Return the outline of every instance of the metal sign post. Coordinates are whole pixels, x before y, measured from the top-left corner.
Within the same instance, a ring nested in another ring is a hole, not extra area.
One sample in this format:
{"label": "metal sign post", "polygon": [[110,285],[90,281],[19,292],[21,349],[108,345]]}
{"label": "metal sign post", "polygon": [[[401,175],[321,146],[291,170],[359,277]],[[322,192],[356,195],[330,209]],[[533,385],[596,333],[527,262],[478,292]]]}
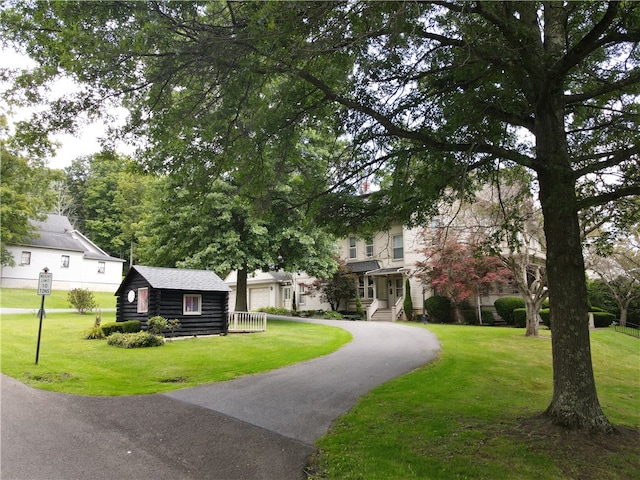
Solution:
{"label": "metal sign post", "polygon": [[39,325],[37,345],[35,364],[38,365],[40,347],[41,337],[42,325],[44,314],[44,310],[45,296],[51,294],[52,279],[52,275],[47,267],[45,267],[42,273],[39,274],[38,291],[38,295],[42,296],[40,309],[39,312]]}

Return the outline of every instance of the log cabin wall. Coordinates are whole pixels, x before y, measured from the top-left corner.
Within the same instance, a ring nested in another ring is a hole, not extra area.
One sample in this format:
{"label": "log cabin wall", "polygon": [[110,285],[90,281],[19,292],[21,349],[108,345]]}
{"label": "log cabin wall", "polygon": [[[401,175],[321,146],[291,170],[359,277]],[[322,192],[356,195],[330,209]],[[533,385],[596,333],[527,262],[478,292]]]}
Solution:
{"label": "log cabin wall", "polygon": [[[176,319],[180,321],[181,327],[173,333],[177,336],[186,336],[227,333],[228,303],[229,292],[158,289],[150,286],[146,279],[136,272],[132,272],[120,287],[116,310],[116,321],[138,320],[142,323],[143,329],[146,329],[148,319],[154,316],[159,315],[169,320]],[[193,314],[185,315],[183,311],[183,302],[185,294],[201,295],[201,314]],[[138,313],[138,297],[140,288],[148,288],[149,296],[148,313]],[[135,293],[135,298],[131,303],[128,298],[128,293],[132,289]]]}

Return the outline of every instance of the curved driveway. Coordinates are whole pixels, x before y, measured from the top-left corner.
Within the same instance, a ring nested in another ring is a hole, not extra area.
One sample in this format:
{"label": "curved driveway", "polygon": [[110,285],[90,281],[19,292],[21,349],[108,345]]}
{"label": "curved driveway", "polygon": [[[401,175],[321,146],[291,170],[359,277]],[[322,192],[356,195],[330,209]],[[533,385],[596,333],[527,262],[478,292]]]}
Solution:
{"label": "curved driveway", "polygon": [[333,420],[355,405],[359,397],[376,386],[427,363],[436,357],[439,345],[434,335],[424,329],[391,323],[308,320],[314,322],[341,327],[353,333],[353,341],[332,354],[263,374],[156,395],[121,397],[86,397],[35,390],[7,377],[2,376],[1,418],[2,426],[0,475],[2,479],[190,479],[300,479],[313,449],[313,443],[327,432]]}

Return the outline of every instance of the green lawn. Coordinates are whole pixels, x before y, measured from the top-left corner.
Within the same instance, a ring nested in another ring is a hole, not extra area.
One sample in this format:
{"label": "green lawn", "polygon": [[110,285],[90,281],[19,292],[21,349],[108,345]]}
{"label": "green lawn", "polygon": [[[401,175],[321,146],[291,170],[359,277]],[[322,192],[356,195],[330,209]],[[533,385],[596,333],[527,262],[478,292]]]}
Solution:
{"label": "green lawn", "polygon": [[[37,295],[37,289],[14,289],[2,288],[0,291],[0,308],[21,308],[37,310],[40,308],[42,297]],[[45,296],[45,310],[50,309],[73,308],[67,300],[67,291],[53,290],[51,295]],[[116,307],[116,298],[113,293],[107,292],[94,292],[94,297],[98,304],[98,309],[112,309]]]}
{"label": "green lawn", "polygon": [[[53,313],[44,318],[39,363],[35,365],[38,325],[38,317],[28,314],[1,316],[1,368],[3,373],[35,387],[49,390],[88,395],[119,395],[156,393],[235,378],[240,376],[262,372],[309,359],[332,352],[351,340],[351,335],[342,329],[320,325],[269,320],[267,333],[237,334],[169,341],[162,347],[135,349],[123,349],[107,345],[105,340],[84,340],[81,334],[93,325],[94,316],[71,313]],[[103,323],[115,320],[115,313],[103,313]]]}
{"label": "green lawn", "polygon": [[640,464],[640,340],[603,328],[592,332],[592,352],[600,402],[610,421],[636,429],[619,427],[616,435],[593,436],[564,431],[535,417],[549,405],[552,392],[552,375],[549,331],[542,331],[542,338],[524,338],[522,329],[435,325],[428,325],[441,341],[443,349],[438,361],[385,384],[364,397],[355,408],[337,421],[329,434],[318,441],[319,452],[311,465],[314,479],[423,479],[589,479],[638,479]]}

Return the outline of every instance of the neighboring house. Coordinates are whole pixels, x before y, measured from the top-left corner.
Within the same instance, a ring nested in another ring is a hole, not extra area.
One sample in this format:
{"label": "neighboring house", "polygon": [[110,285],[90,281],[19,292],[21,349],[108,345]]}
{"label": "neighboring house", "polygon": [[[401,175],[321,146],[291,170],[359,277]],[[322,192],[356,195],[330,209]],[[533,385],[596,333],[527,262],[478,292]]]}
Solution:
{"label": "neighboring house", "polygon": [[[423,295],[428,294],[419,280],[410,276],[415,269],[415,263],[422,258],[417,251],[420,247],[419,242],[420,229],[408,229],[397,223],[390,230],[365,239],[351,236],[341,240],[337,245],[340,258],[345,262],[350,271],[356,275],[360,298],[370,320],[395,320],[402,317],[406,278],[410,278],[412,299],[416,312],[421,313]],[[311,294],[309,286],[315,279],[303,273],[267,272],[258,271],[250,275],[247,282],[249,311],[264,307],[291,308],[291,301],[294,290],[297,310],[329,310],[329,304],[322,301],[319,294]],[[232,289],[231,298],[235,300],[236,272],[231,272],[225,281]],[[355,311],[355,298],[346,305],[342,305],[341,309]],[[231,307],[236,304],[232,300]]]}
{"label": "neighboring house", "polygon": [[[414,315],[419,316],[423,313],[424,300],[434,294],[433,289],[414,276],[416,272],[416,263],[425,260],[423,253],[428,236],[424,236],[425,228],[408,228],[398,223],[388,230],[367,238],[352,236],[341,239],[337,245],[340,258],[357,278],[358,293],[369,320],[380,320],[393,321],[407,317],[404,307],[406,280],[409,279]],[[250,311],[265,307],[291,308],[291,294],[296,291],[296,310],[330,310],[329,304],[322,301],[319,294],[310,294],[309,287],[315,280],[303,273],[265,272],[256,272],[248,278],[248,306]],[[494,310],[493,302],[501,296],[520,295],[515,287],[507,284],[480,291],[477,297],[470,300],[471,304],[482,309]],[[235,300],[236,273],[232,272],[225,281],[232,289],[231,298]],[[535,257],[545,258],[538,243],[532,241],[529,248]],[[340,306],[341,310],[353,312],[357,309],[355,298]],[[231,310],[236,302],[230,302]]]}
{"label": "neighboring house", "polygon": [[53,275],[53,288],[59,290],[68,290],[76,288],[84,288],[93,291],[101,291],[112,292],[116,290],[122,279],[124,261],[110,256],[72,226],[67,217],[50,213],[43,222],[33,222],[38,235],[22,245],[7,245],[7,249],[14,256],[15,266],[2,266],[0,273],[0,283],[3,288],[37,288],[39,275],[46,266]]}
{"label": "neighboring house", "polygon": [[182,327],[174,333],[181,336],[190,335],[218,334],[227,332],[228,305],[230,289],[213,271],[139,266],[132,266],[116,292],[117,299],[116,321],[140,320],[145,327],[149,317],[162,316],[169,320],[176,319],[180,321]]}

